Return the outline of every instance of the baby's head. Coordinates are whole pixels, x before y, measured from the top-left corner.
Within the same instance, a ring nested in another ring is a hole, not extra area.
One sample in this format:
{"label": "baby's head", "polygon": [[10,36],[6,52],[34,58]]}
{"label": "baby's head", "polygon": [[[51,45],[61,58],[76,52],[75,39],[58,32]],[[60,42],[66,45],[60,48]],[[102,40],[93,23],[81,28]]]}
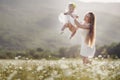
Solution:
{"label": "baby's head", "polygon": [[74,12],[74,11],[76,7],[75,3],[69,3],[68,10],[70,13]]}

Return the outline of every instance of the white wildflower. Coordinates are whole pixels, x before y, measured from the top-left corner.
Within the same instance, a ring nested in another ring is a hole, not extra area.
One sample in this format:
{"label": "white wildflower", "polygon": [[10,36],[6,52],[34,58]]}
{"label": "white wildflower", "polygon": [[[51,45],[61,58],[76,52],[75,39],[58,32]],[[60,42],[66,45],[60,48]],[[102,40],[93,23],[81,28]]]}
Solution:
{"label": "white wildflower", "polygon": [[51,74],[52,77],[56,77],[58,73],[58,72],[54,70]]}
{"label": "white wildflower", "polygon": [[72,70],[68,69],[69,70],[64,70],[64,75],[67,76],[71,76],[72,74]]}
{"label": "white wildflower", "polygon": [[68,69],[69,68],[68,65],[64,64],[61,64],[60,67],[62,69]]}
{"label": "white wildflower", "polygon": [[12,80],[12,79],[17,73],[17,71],[14,71],[13,73],[8,76],[7,80]]}
{"label": "white wildflower", "polygon": [[27,61],[29,58],[26,58]]}
{"label": "white wildflower", "polygon": [[97,56],[100,58],[102,58],[102,55]]}
{"label": "white wildflower", "polygon": [[37,71],[43,70],[43,66],[38,66],[37,69]]}
{"label": "white wildflower", "polygon": [[31,67],[27,67],[27,70],[30,71],[33,69]]}
{"label": "white wildflower", "polygon": [[62,57],[62,60],[66,59],[64,58],[66,57]]}
{"label": "white wildflower", "polygon": [[20,58],[16,57],[15,56],[15,60],[18,60]]}
{"label": "white wildflower", "polygon": [[49,77],[44,80],[54,80],[54,78],[53,77]]}
{"label": "white wildflower", "polygon": [[99,59],[97,58],[99,57],[95,57],[95,60]]}
{"label": "white wildflower", "polygon": [[18,68],[22,70],[23,69],[21,66]]}

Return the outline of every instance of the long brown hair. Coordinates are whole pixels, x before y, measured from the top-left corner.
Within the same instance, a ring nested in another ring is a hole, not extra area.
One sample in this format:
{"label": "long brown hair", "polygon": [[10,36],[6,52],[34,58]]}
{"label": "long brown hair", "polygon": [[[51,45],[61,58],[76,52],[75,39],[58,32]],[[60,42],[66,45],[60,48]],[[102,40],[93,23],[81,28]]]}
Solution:
{"label": "long brown hair", "polygon": [[90,27],[89,32],[86,38],[86,42],[88,46],[89,45],[91,48],[95,42],[95,17],[93,13],[91,12],[87,13],[90,15],[89,19]]}

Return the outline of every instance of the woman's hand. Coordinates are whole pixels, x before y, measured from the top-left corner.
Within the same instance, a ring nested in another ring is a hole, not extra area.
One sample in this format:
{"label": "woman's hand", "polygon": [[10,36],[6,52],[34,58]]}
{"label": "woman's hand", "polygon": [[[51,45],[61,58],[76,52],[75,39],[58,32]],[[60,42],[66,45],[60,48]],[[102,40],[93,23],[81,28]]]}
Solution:
{"label": "woman's hand", "polygon": [[73,14],[69,14],[73,19],[77,19],[78,17],[79,16],[74,16]]}

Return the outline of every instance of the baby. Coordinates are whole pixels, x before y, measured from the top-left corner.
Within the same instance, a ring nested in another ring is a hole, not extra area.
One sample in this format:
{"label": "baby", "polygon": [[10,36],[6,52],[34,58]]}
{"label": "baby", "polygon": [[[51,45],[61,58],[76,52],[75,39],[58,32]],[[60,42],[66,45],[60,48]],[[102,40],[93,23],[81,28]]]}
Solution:
{"label": "baby", "polygon": [[70,3],[68,6],[68,11],[59,16],[59,19],[64,19],[64,21],[60,20],[63,24],[63,26],[61,30],[63,32],[65,28],[69,28],[69,29],[72,33],[70,37],[70,39],[75,35],[77,28],[75,26],[74,20],[70,15],[71,13],[74,17],[78,18],[78,16],[76,15],[74,11],[76,6],[74,3]]}

